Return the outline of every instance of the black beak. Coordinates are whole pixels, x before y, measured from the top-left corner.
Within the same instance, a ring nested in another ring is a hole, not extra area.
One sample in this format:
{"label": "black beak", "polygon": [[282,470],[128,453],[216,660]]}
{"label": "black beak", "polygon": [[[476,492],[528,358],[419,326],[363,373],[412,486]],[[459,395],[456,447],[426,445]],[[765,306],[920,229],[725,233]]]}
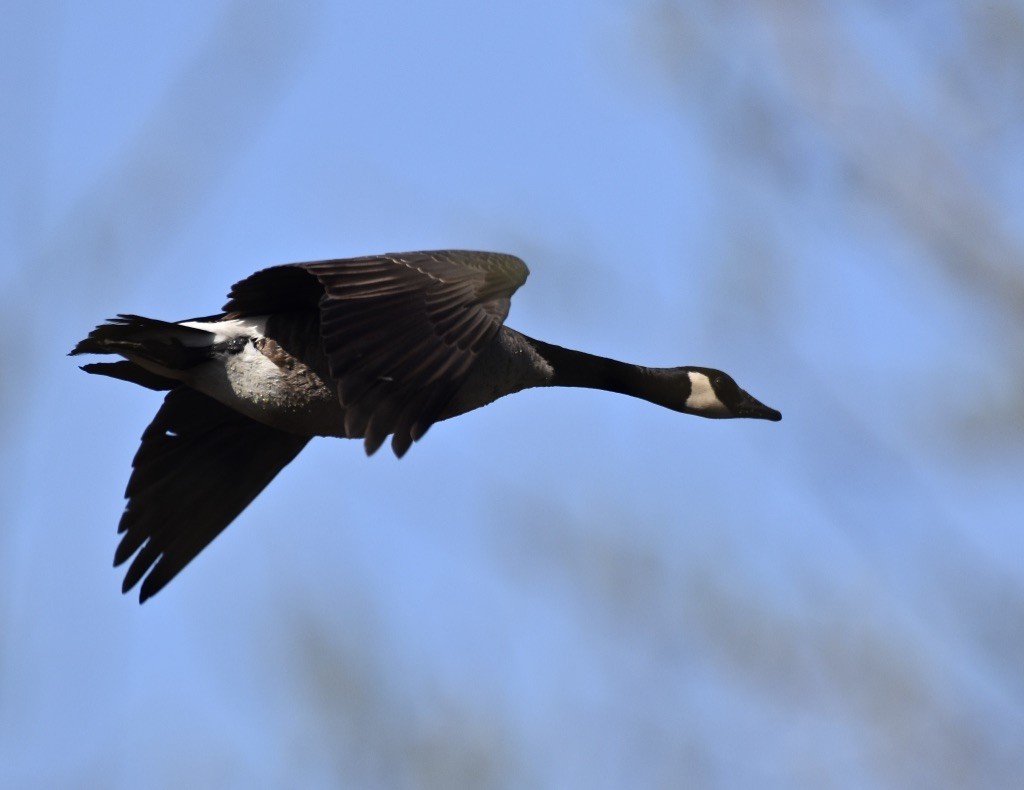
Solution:
{"label": "black beak", "polygon": [[745,418],[762,419],[772,421],[779,421],[783,418],[780,412],[763,404],[741,389],[741,397],[739,401],[732,409],[733,416],[739,418]]}

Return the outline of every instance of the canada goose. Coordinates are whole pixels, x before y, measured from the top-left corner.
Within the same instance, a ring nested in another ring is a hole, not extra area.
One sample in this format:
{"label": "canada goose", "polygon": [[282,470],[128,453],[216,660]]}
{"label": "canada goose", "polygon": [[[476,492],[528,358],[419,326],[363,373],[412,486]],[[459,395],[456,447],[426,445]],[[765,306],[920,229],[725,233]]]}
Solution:
{"label": "canada goose", "polygon": [[125,593],[141,580],[140,603],[159,591],[211,542],[314,436],[363,438],[367,455],[376,451],[390,433],[392,449],[399,458],[436,422],[479,408],[505,395],[536,386],[588,387],[632,395],[679,412],[714,418],[781,419],[781,413],[758,402],[722,371],[701,367],[647,368],[543,343],[503,326],[513,293],[525,282],[529,270],[519,258],[503,254],[466,251],[433,251],[292,264],[264,269],[233,285],[223,314],[173,323],[124,314],[96,328],[69,353],[119,354],[121,361],[86,364],[81,369],[168,392],[154,420],[144,432],[125,494],[127,504],[118,528],[123,535],[115,554],[115,567],[135,554],[122,585]]}

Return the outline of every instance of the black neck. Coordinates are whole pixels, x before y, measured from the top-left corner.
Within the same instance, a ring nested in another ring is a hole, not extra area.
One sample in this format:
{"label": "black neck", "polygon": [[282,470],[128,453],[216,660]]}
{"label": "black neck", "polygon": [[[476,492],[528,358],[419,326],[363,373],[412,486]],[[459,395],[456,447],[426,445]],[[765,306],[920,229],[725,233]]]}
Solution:
{"label": "black neck", "polygon": [[537,351],[551,366],[554,373],[549,383],[553,386],[576,387],[604,390],[633,396],[670,408],[676,408],[675,402],[681,393],[684,400],[687,394],[679,392],[679,385],[672,374],[676,369],[648,368],[574,350],[527,338]]}

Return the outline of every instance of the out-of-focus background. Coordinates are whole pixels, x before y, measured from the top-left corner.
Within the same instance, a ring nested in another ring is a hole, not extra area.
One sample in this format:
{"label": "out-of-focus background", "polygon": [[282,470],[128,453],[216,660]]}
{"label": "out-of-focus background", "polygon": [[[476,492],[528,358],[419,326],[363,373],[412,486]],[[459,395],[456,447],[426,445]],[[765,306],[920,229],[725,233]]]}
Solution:
{"label": "out-of-focus background", "polygon": [[[0,497],[0,783],[3,787],[700,788],[1024,787],[1024,3],[1001,0],[831,3],[789,0],[296,3],[261,1],[145,3],[8,3],[0,31],[0,283]],[[160,395],[83,373],[64,354],[97,323],[119,311],[176,319],[216,312],[233,282],[271,263],[439,247],[495,249],[523,256],[533,276],[515,299],[508,325],[549,341],[648,365],[713,364],[785,415],[782,423],[701,421],[608,393],[534,390],[436,427],[399,463],[385,450],[367,461],[358,442],[317,440],[166,590],[143,607],[119,593],[122,571],[110,568],[129,464]]]}

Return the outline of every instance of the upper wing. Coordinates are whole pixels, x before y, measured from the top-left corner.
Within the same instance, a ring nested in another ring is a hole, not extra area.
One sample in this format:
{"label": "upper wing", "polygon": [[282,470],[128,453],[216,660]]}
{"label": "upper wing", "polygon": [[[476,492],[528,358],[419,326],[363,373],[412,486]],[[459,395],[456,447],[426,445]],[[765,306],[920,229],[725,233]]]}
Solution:
{"label": "upper wing", "polygon": [[521,260],[511,255],[465,251],[437,251],[396,254],[298,264],[264,270],[234,285],[224,310],[237,313],[274,312],[318,305],[324,353],[345,411],[345,433],[351,437],[364,436],[367,453],[373,453],[393,433],[392,447],[399,457],[427,431],[456,391],[480,350],[495,337],[507,315],[511,296],[525,281],[529,270]]}
{"label": "upper wing", "polygon": [[145,575],[140,592],[140,603],[156,593],[209,544],[303,448],[310,438],[280,431],[252,420],[194,390],[181,386],[172,389],[152,422],[144,432],[125,495],[128,502],[117,531],[124,533],[115,555],[115,567],[138,551],[126,574],[122,591],[127,592]]}

